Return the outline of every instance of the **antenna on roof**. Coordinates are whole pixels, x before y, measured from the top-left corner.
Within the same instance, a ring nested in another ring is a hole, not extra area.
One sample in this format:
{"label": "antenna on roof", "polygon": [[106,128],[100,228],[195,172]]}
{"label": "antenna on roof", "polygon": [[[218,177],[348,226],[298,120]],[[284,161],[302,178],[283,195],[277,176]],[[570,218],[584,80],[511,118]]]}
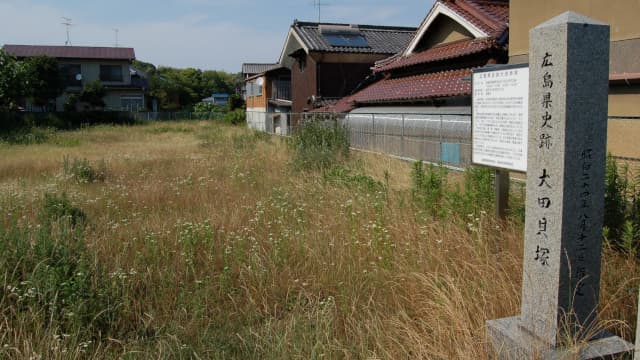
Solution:
{"label": "antenna on roof", "polygon": [[329,4],[324,2],[321,0],[314,0],[313,2],[313,6],[318,8],[318,24],[322,23],[321,22],[321,10],[322,6],[330,5]]}
{"label": "antenna on roof", "polygon": [[118,43],[118,39],[119,29],[118,28],[114,28],[112,29],[115,33],[115,46],[116,48],[120,45]]}
{"label": "antenna on roof", "polygon": [[69,32],[70,27],[73,26],[71,18],[63,17],[61,18],[65,21],[61,24],[66,26],[66,39],[65,46],[71,45],[70,39]]}

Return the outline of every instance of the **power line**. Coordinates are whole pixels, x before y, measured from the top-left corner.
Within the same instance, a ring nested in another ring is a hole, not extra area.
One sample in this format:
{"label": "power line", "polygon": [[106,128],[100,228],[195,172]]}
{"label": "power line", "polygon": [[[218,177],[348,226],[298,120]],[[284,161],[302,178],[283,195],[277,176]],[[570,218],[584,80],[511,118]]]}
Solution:
{"label": "power line", "polygon": [[71,45],[70,38],[70,32],[69,30],[71,26],[73,26],[71,18],[63,17],[61,18],[65,21],[61,24],[66,26],[66,39],[65,46],[67,46]]}

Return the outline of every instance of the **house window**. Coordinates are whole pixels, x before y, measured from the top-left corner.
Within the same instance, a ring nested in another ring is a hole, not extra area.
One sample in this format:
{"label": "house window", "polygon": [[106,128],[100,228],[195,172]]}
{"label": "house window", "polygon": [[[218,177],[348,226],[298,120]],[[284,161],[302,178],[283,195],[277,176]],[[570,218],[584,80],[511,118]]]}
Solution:
{"label": "house window", "polygon": [[144,105],[143,96],[137,96],[133,95],[131,96],[122,96],[120,97],[122,110],[129,111],[136,111],[140,110],[144,108]]}
{"label": "house window", "polygon": [[65,86],[82,86],[82,82],[81,65],[79,64],[60,64],[59,69]]}
{"label": "house window", "polygon": [[123,74],[121,65],[100,65],[100,81],[120,82],[124,81],[123,80]]}
{"label": "house window", "polygon": [[264,81],[260,81],[257,79],[246,83],[246,95],[247,97],[260,96],[262,95],[262,82]]}
{"label": "house window", "polygon": [[257,96],[261,96],[262,94],[263,82],[264,84],[264,78],[261,77],[255,80],[256,97]]}
{"label": "house window", "polygon": [[305,71],[306,65],[306,57],[300,57],[296,59],[297,61],[298,66],[301,73],[302,73]]}

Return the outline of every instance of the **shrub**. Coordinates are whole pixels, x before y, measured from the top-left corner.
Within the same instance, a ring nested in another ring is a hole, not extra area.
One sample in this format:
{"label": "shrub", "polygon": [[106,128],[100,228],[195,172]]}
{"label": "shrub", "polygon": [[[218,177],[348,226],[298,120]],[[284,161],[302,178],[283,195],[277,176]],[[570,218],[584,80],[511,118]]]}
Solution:
{"label": "shrub", "polygon": [[612,156],[608,155],[606,164],[604,218],[604,223],[606,238],[614,247],[627,253],[635,255],[639,253],[640,243],[640,168],[633,179],[627,166],[620,167]]}
{"label": "shrub", "polygon": [[212,103],[202,102],[198,102],[200,103],[195,104],[193,110],[194,111],[193,116],[198,119],[208,120],[213,117],[218,113],[223,113],[224,108],[219,106]]}
{"label": "shrub", "polygon": [[225,114],[223,120],[224,123],[234,125],[238,125],[245,122],[246,120],[246,113],[244,109],[236,109]]}
{"label": "shrub", "polygon": [[299,130],[293,136],[290,144],[294,152],[294,164],[296,168],[307,170],[325,170],[329,169],[343,159],[348,157],[349,151],[349,135],[347,130],[344,126],[339,125],[335,119],[325,120],[314,119],[309,121],[304,122]]}
{"label": "shrub", "polygon": [[119,300],[106,278],[101,272],[91,266],[94,262],[91,256],[85,249],[83,235],[87,216],[82,210],[71,203],[64,193],[61,197],[46,193],[39,215],[40,226],[34,227],[18,226],[15,222],[7,228],[0,226],[0,251],[3,255],[0,259],[0,273],[5,275],[4,281],[7,293],[2,297],[3,307],[12,310],[4,312],[5,321],[23,321],[29,313],[34,325],[57,329],[65,334],[76,334],[85,339],[92,339],[111,333],[116,329],[114,325],[118,318]]}
{"label": "shrub", "polygon": [[237,109],[244,109],[245,102],[241,96],[237,94],[232,94],[229,98],[227,104],[227,110],[229,111],[233,111]]}
{"label": "shrub", "polygon": [[85,224],[86,214],[80,209],[72,205],[64,192],[59,199],[55,194],[45,194],[43,204],[40,213],[40,220],[44,227],[48,226],[53,222],[59,222],[61,221],[66,222],[74,228]]}
{"label": "shrub", "polygon": [[4,136],[0,136],[0,141],[5,142],[9,144],[16,145],[32,145],[46,143],[52,138],[55,133],[55,129],[48,127],[32,127],[30,128],[25,128],[11,133]]}
{"label": "shrub", "polygon": [[259,141],[268,142],[271,140],[271,136],[265,132],[257,131],[253,131],[248,134],[244,133],[239,135],[232,135],[232,142],[234,149],[239,150],[254,150],[256,146]]}
{"label": "shrub", "polygon": [[477,214],[481,211],[493,208],[495,202],[494,179],[493,171],[489,168],[469,166],[465,171],[462,191],[459,187],[449,192],[448,197],[454,212],[465,217],[469,214]]}
{"label": "shrub", "polygon": [[89,125],[113,124],[114,125],[131,125],[137,122],[129,112],[115,112],[93,111],[86,112],[67,112],[45,113],[18,113],[0,112],[0,137],[7,141],[18,136],[23,133],[31,132],[33,128],[49,128],[57,130],[71,130],[78,129],[84,126]]}
{"label": "shrub", "polygon": [[435,166],[431,164],[425,169],[422,161],[415,161],[411,175],[413,188],[412,193],[414,200],[433,215],[443,215],[447,181],[448,170],[441,166]]}
{"label": "shrub", "polygon": [[610,239],[614,244],[618,242],[625,222],[625,215],[627,204],[627,194],[628,182],[626,177],[621,176],[618,166],[614,158],[608,154],[606,162],[604,213],[604,226],[608,228]]}
{"label": "shrub", "polygon": [[63,160],[63,173],[68,179],[72,179],[81,184],[100,182],[104,182],[106,178],[106,164],[104,160],[100,161],[97,166],[91,165],[87,159],[76,159],[70,160],[66,155]]}
{"label": "shrub", "polygon": [[372,193],[385,191],[385,187],[381,182],[374,179],[370,176],[362,174],[351,174],[350,170],[340,165],[335,165],[330,170],[323,172],[323,179],[328,182],[341,185],[350,188],[355,188]]}

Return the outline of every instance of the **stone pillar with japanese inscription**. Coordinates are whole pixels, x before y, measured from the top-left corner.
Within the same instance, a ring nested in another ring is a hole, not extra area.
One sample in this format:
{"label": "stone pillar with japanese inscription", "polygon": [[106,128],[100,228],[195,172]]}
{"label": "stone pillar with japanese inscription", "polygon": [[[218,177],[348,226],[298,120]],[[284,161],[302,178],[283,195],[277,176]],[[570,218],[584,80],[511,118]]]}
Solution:
{"label": "stone pillar with japanese inscription", "polygon": [[579,357],[585,359],[628,351],[630,345],[619,338],[592,331],[598,309],[604,200],[604,188],[607,130],[609,52],[609,26],[571,12],[567,12],[540,25],[530,31],[529,74],[529,130],[527,168],[527,188],[521,313],[519,317],[488,321],[487,334],[496,354],[501,358],[555,358],[562,353],[563,339],[577,339],[586,343]]}

